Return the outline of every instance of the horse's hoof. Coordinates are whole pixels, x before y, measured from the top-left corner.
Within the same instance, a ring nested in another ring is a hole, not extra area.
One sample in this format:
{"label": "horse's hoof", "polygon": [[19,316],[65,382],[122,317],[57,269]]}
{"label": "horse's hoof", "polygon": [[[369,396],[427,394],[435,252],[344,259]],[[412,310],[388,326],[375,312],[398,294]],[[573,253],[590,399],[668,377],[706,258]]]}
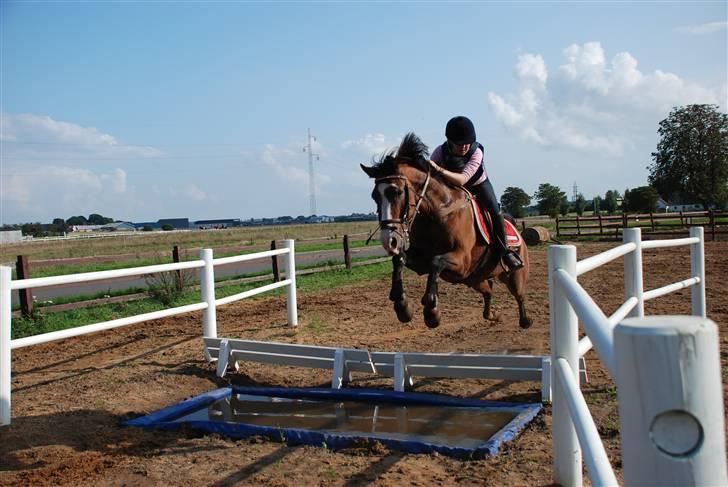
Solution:
{"label": "horse's hoof", "polygon": [[438,298],[437,294],[424,294],[421,300],[421,303],[424,307],[429,308],[436,308],[438,303]]}
{"label": "horse's hoof", "polygon": [[400,322],[405,323],[412,321],[412,310],[407,301],[396,301],[394,304],[394,308],[398,319]]}
{"label": "horse's hoof", "polygon": [[499,321],[499,315],[491,309],[489,313],[483,313],[483,318],[487,321]]}
{"label": "horse's hoof", "polygon": [[530,327],[532,325],[532,321],[530,318],[524,317],[519,319],[519,324],[522,329],[526,329]]}
{"label": "horse's hoof", "polygon": [[438,308],[424,308],[424,314],[425,324],[430,328],[435,328],[439,326],[440,322],[440,314]]}

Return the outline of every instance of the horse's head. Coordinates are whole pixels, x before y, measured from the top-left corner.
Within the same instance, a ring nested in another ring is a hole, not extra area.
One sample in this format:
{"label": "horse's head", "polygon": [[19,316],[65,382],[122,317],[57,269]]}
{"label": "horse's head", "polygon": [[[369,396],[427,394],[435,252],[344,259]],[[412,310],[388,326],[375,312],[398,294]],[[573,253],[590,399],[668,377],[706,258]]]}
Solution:
{"label": "horse's head", "polygon": [[401,169],[402,166],[414,167],[427,172],[429,168],[427,147],[413,133],[406,135],[396,153],[390,152],[382,156],[379,162],[370,167],[360,165],[362,169],[367,175],[375,180],[375,187],[372,193],[372,197],[377,205],[380,230],[380,240],[383,247],[390,255],[397,255],[403,251],[408,227],[415,215],[414,201],[415,195],[410,189],[410,182]]}

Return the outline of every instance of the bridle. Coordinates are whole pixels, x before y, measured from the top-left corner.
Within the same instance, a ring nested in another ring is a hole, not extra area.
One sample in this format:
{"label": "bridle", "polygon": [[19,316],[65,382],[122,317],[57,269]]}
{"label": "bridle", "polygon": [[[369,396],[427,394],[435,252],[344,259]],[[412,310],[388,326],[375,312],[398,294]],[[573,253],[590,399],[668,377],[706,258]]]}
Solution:
{"label": "bridle", "polygon": [[[430,181],[430,171],[428,170],[425,181],[419,194],[417,194],[415,204],[411,204],[409,198],[409,191],[410,181],[404,175],[394,175],[386,176],[375,179],[375,186],[382,182],[397,180],[404,180],[404,194],[405,204],[403,214],[400,218],[393,218],[382,220],[380,211],[379,218],[379,224],[377,230],[386,229],[398,233],[404,238],[405,250],[409,247],[409,239],[410,229],[419,213],[419,209],[423,200],[425,199],[425,194]],[[409,209],[414,205],[414,212],[410,219]],[[396,229],[395,225],[401,225],[402,231],[401,233]],[[373,235],[372,233],[366,243],[368,243]]]}

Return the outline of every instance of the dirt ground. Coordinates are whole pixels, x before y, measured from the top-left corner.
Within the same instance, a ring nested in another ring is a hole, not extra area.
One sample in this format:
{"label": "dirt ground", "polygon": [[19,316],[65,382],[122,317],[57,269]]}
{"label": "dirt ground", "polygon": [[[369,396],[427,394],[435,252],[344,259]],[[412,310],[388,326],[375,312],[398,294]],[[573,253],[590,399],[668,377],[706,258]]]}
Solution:
{"label": "dirt ground", "polygon": [[[334,486],[383,485],[549,485],[551,481],[551,411],[549,406],[514,440],[506,445],[498,456],[478,461],[457,460],[439,455],[402,454],[377,445],[334,451],[311,446],[290,446],[259,438],[234,440],[187,431],[162,432],[121,427],[119,423],[229,383],[262,386],[329,387],[330,371],[246,363],[240,372],[218,381],[213,366],[202,359],[201,313],[191,314],[16,350],[13,354],[12,426],[0,427],[0,485],[249,485],[282,486],[321,485]],[[388,300],[388,281],[372,282],[325,292],[299,295],[299,328],[286,327],[285,298],[268,298],[238,302],[218,309],[218,336],[382,350],[548,354],[549,323],[545,247],[532,250],[529,310],[535,324],[529,331],[518,329],[516,305],[503,286],[497,286],[495,301],[500,321],[484,323],[479,295],[462,286],[440,285],[443,325],[432,331],[424,325],[418,300],[424,290],[424,279],[408,273],[405,286],[417,309],[411,324],[398,323]],[[593,351],[586,356],[590,383],[582,385],[615,470],[621,475],[617,406],[614,387]],[[413,390],[464,397],[527,402],[539,401],[539,383],[419,378]],[[728,363],[728,242],[706,243],[708,316],[720,326],[724,393]],[[645,252],[646,289],[687,278],[690,266],[687,247]],[[623,300],[622,260],[579,278],[607,314],[611,314]],[[690,314],[689,289],[646,303],[647,314]],[[356,374],[352,387],[392,388],[391,380]],[[579,258],[603,251],[615,244],[578,244]]]}

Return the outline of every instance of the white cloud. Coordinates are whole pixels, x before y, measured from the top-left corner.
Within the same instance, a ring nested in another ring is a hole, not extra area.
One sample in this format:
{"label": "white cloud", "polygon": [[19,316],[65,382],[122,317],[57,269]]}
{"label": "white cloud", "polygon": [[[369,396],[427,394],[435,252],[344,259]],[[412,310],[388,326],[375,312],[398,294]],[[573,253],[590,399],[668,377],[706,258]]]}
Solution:
{"label": "white cloud", "polygon": [[[285,180],[298,184],[308,192],[309,176],[308,170],[303,168],[300,162],[304,160],[301,156],[301,152],[277,147],[268,143],[264,149],[261,158],[266,165],[273,169],[278,176]],[[329,176],[314,170],[315,184],[317,190],[331,181]],[[294,165],[283,161],[297,161],[300,165]]]}
{"label": "white cloud", "polygon": [[3,152],[5,157],[24,157],[47,160],[90,159],[100,160],[115,158],[144,158],[161,156],[162,152],[155,148],[147,146],[124,145],[111,135],[104,133],[93,127],[85,127],[69,122],[55,120],[49,116],[43,116],[31,114],[23,114],[1,113],[0,118],[0,140],[6,143]]}
{"label": "white cloud", "polygon": [[350,150],[354,150],[369,157],[375,154],[381,154],[399,145],[401,139],[392,139],[380,133],[376,133],[374,134],[367,134],[360,138],[346,141],[341,144],[342,149]]}
{"label": "white cloud", "polygon": [[169,193],[172,198],[182,198],[188,200],[199,202],[208,199],[208,194],[204,191],[199,188],[195,183],[187,183],[178,188],[169,188]]}
{"label": "white cloud", "polygon": [[676,31],[679,32],[690,34],[700,35],[705,34],[710,34],[724,30],[728,29],[728,21],[721,21],[717,22],[712,22],[694,25],[680,26],[675,28]]}
{"label": "white cloud", "polygon": [[527,53],[519,56],[516,66],[516,73],[521,81],[532,80],[539,86],[542,87],[546,84],[548,77],[548,73],[544,59],[541,55],[535,55]]}
{"label": "white cloud", "polygon": [[625,149],[634,145],[638,133],[655,133],[655,123],[666,116],[672,107],[693,103],[719,103],[727,89],[725,85],[715,89],[682,79],[677,74],[656,70],[650,74],[639,71],[637,59],[628,52],[617,53],[608,63],[605,51],[600,42],[589,42],[581,45],[573,44],[563,51],[564,61],[556,71],[556,76],[548,76],[547,64],[540,55],[524,54],[519,56],[516,65],[518,85],[514,92],[505,96],[492,92],[488,94],[488,103],[498,119],[506,128],[516,131],[523,139],[540,145],[586,152],[605,153],[615,156],[622,155]]}
{"label": "white cloud", "polygon": [[522,122],[523,118],[521,114],[511,105],[504,100],[501,96],[493,93],[488,93],[488,99],[491,107],[495,112],[497,117],[508,127],[516,127]]}
{"label": "white cloud", "polygon": [[79,212],[77,208],[97,208],[127,192],[125,173],[118,169],[110,174],[99,174],[86,169],[60,166],[42,166],[15,172],[3,171],[0,181],[0,191],[2,204],[22,209],[51,208],[60,214]]}

